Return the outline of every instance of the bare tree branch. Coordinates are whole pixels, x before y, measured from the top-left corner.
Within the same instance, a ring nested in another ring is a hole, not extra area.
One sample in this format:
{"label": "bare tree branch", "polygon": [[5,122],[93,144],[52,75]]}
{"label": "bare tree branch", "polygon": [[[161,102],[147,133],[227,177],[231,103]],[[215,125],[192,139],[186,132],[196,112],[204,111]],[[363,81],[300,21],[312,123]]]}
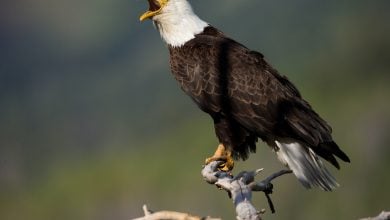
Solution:
{"label": "bare tree branch", "polygon": [[218,170],[218,168],[223,162],[219,161],[215,161],[205,166],[202,170],[202,175],[206,182],[216,185],[219,188],[226,190],[233,201],[236,211],[237,216],[235,217],[239,220],[261,220],[260,214],[264,211],[258,212],[251,202],[252,195],[252,191],[260,191],[264,192],[267,198],[270,207],[272,212],[275,212],[274,207],[269,195],[272,193],[273,187],[271,181],[276,178],[280,176],[292,172],[289,170],[283,170],[273,174],[264,180],[260,182],[255,182],[255,176],[264,169],[259,169],[255,171],[246,171],[240,172],[237,176],[233,176],[229,173],[222,171]]}
{"label": "bare tree branch", "polygon": [[170,211],[161,211],[153,213],[152,211],[148,210],[147,206],[145,204],[143,207],[144,215],[146,216],[138,218],[132,220],[222,220],[220,219],[208,217],[203,217],[193,216],[189,214],[185,213],[176,212]]}
{"label": "bare tree branch", "polygon": [[382,211],[378,216],[374,217],[359,219],[362,220],[390,220],[390,212],[384,211]]}
{"label": "bare tree branch", "polygon": [[[291,173],[291,170],[282,170],[271,175],[259,182],[255,182],[255,176],[260,173],[263,169],[259,169],[254,171],[243,171],[234,176],[230,173],[218,170],[218,167],[224,162],[220,161],[214,161],[205,166],[202,170],[202,175],[205,181],[227,191],[229,196],[232,200],[235,207],[237,216],[236,215],[237,220],[261,220],[261,214],[265,213],[264,209],[258,212],[251,202],[253,191],[261,191],[265,193],[272,213],[275,212],[273,203],[270,198],[270,194],[272,194],[273,186],[271,182],[275,179],[285,174]],[[165,211],[153,212],[148,209],[146,205],[143,205],[144,217],[137,218],[132,220],[222,220],[219,218],[203,217],[195,216],[185,213],[170,211]],[[372,218],[364,218],[359,220],[390,220],[390,212],[384,211],[377,216]]]}
{"label": "bare tree branch", "polygon": [[[260,212],[256,210],[256,208],[251,204],[252,191],[261,191],[265,193],[272,211],[274,212],[273,204],[269,196],[272,192],[273,186],[271,182],[274,179],[280,176],[292,172],[288,170],[283,170],[273,174],[261,182],[255,182],[255,176],[264,169],[259,169],[255,171],[243,171],[234,177],[230,173],[218,170],[218,168],[223,162],[219,161],[215,161],[203,167],[201,174],[208,183],[216,185],[218,188],[223,189],[228,192],[229,195],[233,201],[236,211],[238,220],[261,220],[260,214],[264,213],[264,209]],[[222,220],[216,218],[195,216],[185,213],[166,211],[153,212],[149,210],[145,204],[143,207],[144,217],[137,218],[132,220]]]}

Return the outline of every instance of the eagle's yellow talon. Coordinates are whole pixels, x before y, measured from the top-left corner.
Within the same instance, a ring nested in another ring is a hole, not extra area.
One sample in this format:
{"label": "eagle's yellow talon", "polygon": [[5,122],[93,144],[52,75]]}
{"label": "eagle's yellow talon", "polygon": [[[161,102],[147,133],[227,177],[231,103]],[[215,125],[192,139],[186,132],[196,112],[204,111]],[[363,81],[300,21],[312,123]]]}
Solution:
{"label": "eagle's yellow talon", "polygon": [[231,157],[227,157],[226,160],[226,162],[221,165],[220,168],[221,171],[228,172],[232,170],[233,170],[234,166],[234,162],[232,158]]}
{"label": "eagle's yellow talon", "polygon": [[227,150],[222,144],[220,144],[217,149],[215,153],[212,157],[207,158],[205,161],[206,164],[208,164],[214,161],[224,161],[224,163],[220,165],[218,169],[222,171],[227,172],[231,171],[234,167],[234,161],[231,155],[231,151]]}

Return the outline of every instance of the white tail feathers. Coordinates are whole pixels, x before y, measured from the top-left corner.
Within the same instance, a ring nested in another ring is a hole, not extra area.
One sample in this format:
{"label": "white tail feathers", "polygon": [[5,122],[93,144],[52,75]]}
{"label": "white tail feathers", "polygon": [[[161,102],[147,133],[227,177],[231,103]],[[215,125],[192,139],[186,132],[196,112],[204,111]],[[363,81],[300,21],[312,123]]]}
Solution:
{"label": "white tail feathers", "polygon": [[335,188],[339,186],[335,179],[326,168],[318,156],[314,152],[313,150],[308,147],[303,146],[302,143],[291,141],[282,140],[284,141],[275,141],[278,148],[276,151],[279,160],[290,168],[298,179],[306,188],[319,187],[326,191],[330,191]]}

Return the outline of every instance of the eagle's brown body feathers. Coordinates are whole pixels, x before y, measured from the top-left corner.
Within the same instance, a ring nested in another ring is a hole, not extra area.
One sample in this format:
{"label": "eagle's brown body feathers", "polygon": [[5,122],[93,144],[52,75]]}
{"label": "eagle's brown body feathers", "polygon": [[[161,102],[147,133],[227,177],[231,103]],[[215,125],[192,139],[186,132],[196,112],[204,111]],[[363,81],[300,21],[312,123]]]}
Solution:
{"label": "eagle's brown body feathers", "polygon": [[292,139],[303,143],[339,169],[339,165],[334,156],[338,157],[345,161],[349,161],[348,157],[342,152],[332,139],[331,134],[331,128],[311,107],[302,97],[294,85],[285,77],[281,75],[265,61],[262,54],[251,50],[224,35],[216,29],[210,26],[180,47],[169,47],[171,68],[173,74],[183,90],[192,98],[199,107],[213,118],[216,134],[220,142],[233,151],[233,155],[237,158],[247,159],[249,151],[255,151],[258,137],[271,146],[276,147],[275,140],[286,139]]}

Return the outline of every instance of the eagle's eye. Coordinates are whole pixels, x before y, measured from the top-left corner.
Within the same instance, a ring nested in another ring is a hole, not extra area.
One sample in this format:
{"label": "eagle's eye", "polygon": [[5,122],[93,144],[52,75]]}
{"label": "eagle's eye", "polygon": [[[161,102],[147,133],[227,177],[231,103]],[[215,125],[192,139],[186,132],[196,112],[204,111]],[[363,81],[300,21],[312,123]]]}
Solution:
{"label": "eagle's eye", "polygon": [[149,11],[156,11],[160,9],[161,7],[161,6],[158,0],[148,0],[149,2]]}

